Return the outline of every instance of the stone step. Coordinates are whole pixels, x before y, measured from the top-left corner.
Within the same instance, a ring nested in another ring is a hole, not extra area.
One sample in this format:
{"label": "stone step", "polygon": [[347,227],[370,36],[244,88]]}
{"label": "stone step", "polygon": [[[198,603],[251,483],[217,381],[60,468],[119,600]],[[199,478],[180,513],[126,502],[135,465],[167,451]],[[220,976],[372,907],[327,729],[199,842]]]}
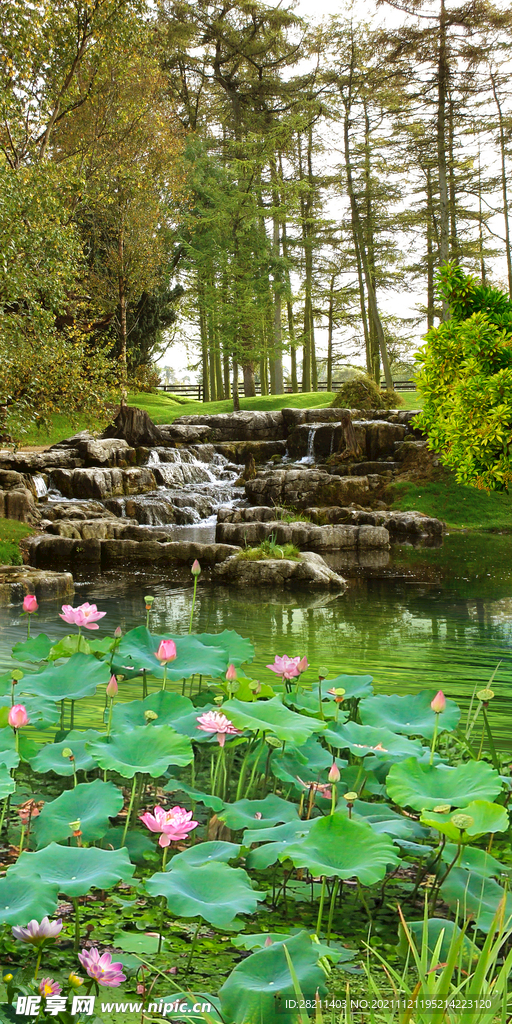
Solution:
{"label": "stone step", "polygon": [[307,548],[314,551],[365,548],[389,548],[389,533],[385,528],[376,526],[362,526],[338,525],[320,526],[302,522],[285,523],[281,522],[230,523],[224,522],[217,525],[215,541],[243,546],[256,546],[265,540],[273,537],[278,545],[290,543],[301,549]]}
{"label": "stone step", "polygon": [[31,563],[38,568],[65,564],[74,566],[85,565],[101,570],[114,568],[125,569],[131,566],[144,564],[152,567],[157,566],[186,564],[191,565],[196,557],[203,568],[224,560],[239,551],[239,547],[217,543],[207,544],[179,541],[169,541],[165,539],[156,540],[153,531],[150,539],[102,539],[94,538],[83,540],[45,534],[29,538],[26,543],[26,549]]}

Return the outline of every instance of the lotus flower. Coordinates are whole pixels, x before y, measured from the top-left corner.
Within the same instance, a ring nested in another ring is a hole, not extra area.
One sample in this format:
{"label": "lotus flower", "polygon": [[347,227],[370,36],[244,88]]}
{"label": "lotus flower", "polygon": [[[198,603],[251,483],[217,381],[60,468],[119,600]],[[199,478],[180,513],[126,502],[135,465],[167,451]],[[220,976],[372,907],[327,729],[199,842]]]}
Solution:
{"label": "lotus flower", "polygon": [[227,681],[233,681],[237,679],[237,673],[234,664],[230,664],[226,672],[226,677],[225,677]]}
{"label": "lotus flower", "polygon": [[193,562],[191,569],[191,574],[196,577],[200,575],[201,573],[201,567],[199,562],[196,558]]}
{"label": "lotus flower", "polygon": [[151,832],[160,832],[159,845],[164,848],[169,846],[172,841],[176,842],[188,838],[189,834],[199,823],[192,819],[192,811],[187,812],[184,808],[176,806],[168,811],[157,805],[154,809],[154,813],[147,812],[139,817]]}
{"label": "lotus flower", "polygon": [[106,615],[106,612],[100,612],[95,604],[91,605],[88,601],[74,609],[71,605],[62,605],[62,613],[59,613],[60,617],[68,624],[95,630],[98,629],[97,621]]}
{"label": "lotus flower", "polygon": [[285,655],[281,657],[277,655],[273,664],[265,666],[277,675],[281,676],[283,680],[289,680],[298,676],[308,667],[307,658],[300,659],[299,657],[291,658]]}
{"label": "lotus flower", "polygon": [[328,773],[328,780],[332,783],[336,783],[340,781],[340,771],[338,767],[334,761]]}
{"label": "lotus flower", "polygon": [[13,926],[12,931],[13,937],[18,940],[32,945],[39,946],[49,940],[57,937],[60,933],[63,926],[62,919],[51,922],[47,916],[38,923],[36,919],[32,919],[26,927]]}
{"label": "lotus flower", "polygon": [[96,981],[99,985],[107,987],[116,987],[126,980],[126,976],[122,972],[123,965],[119,962],[112,963],[112,957],[110,953],[106,952],[100,956],[98,949],[94,947],[89,950],[83,950],[78,954],[78,958],[89,976]]}
{"label": "lotus flower", "polygon": [[213,710],[204,713],[197,718],[197,728],[203,731],[216,734],[219,744],[222,748],[225,743],[226,735],[242,735],[242,730],[237,729],[227,717],[222,712]]}
{"label": "lotus flower", "polygon": [[24,599],[23,604],[23,611],[29,614],[33,613],[37,611],[39,606],[36,597],[33,595],[27,594]]}
{"label": "lotus flower", "polygon": [[317,793],[329,801],[332,795],[332,790],[330,785],[318,782],[306,782],[297,776],[297,781],[301,784],[303,788],[312,791],[313,793]]}
{"label": "lotus flower", "polygon": [[29,720],[25,706],[21,704],[16,704],[11,707],[8,714],[8,724],[15,730],[20,728],[29,724]]}
{"label": "lotus flower", "polygon": [[442,691],[438,691],[438,692],[435,696],[431,702],[431,707],[433,711],[437,714],[444,712],[446,705],[446,699]]}
{"label": "lotus flower", "polygon": [[42,978],[39,987],[39,991],[42,996],[47,997],[60,994],[62,990],[60,985],[54,981],[50,978]]}
{"label": "lotus flower", "polygon": [[108,697],[113,698],[117,695],[118,691],[118,685],[116,675],[112,674],[106,688],[106,693]]}
{"label": "lotus flower", "polygon": [[176,659],[177,654],[175,642],[169,639],[170,640],[161,640],[159,647],[155,655],[160,662],[164,665],[171,661]]}

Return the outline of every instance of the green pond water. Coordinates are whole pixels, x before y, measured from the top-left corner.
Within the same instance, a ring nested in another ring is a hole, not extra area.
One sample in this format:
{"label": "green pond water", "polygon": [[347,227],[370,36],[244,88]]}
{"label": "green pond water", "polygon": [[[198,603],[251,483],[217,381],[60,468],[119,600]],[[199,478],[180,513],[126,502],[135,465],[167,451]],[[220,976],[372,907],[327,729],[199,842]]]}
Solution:
{"label": "green pond water", "polygon": [[[473,690],[486,684],[499,665],[493,689],[492,718],[501,747],[512,751],[512,537],[505,535],[452,534],[437,548],[394,547],[388,564],[359,569],[328,559],[350,582],[344,595],[322,594],[304,591],[272,593],[216,587],[200,579],[193,631],[216,632],[233,628],[255,644],[255,660],[247,669],[249,676],[270,682],[275,678],[265,666],[277,655],[306,655],[312,667],[302,681],[316,681],[315,669],[325,666],[333,676],[341,672],[372,674],[376,691],[407,693],[426,687],[440,689],[466,706]],[[89,600],[107,613],[95,635],[100,637],[120,626],[125,631],[145,621],[144,594],[156,596],[150,624],[153,632],[187,632],[192,596],[191,575],[182,571],[166,577],[150,572],[121,578],[112,574],[80,581],[73,604]],[[26,635],[26,622],[15,609],[0,612],[2,667],[7,664],[11,646]],[[59,605],[46,602],[33,622],[33,635],[42,630],[57,638],[70,631],[58,617]],[[100,724],[103,695],[77,705],[75,725]],[[140,695],[140,682],[122,683],[120,697],[131,700]]]}

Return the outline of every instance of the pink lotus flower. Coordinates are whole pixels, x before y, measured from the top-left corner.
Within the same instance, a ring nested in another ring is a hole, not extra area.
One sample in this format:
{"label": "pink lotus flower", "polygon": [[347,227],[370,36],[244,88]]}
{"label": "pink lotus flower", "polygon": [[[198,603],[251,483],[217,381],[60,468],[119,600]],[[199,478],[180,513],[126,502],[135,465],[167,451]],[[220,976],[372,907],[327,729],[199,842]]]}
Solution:
{"label": "pink lotus flower", "polygon": [[194,576],[199,576],[201,573],[201,567],[199,562],[196,558],[192,565],[191,570],[191,574]]}
{"label": "pink lotus flower", "polygon": [[27,725],[29,721],[25,706],[21,704],[16,704],[11,707],[8,714],[8,724],[15,730]]}
{"label": "pink lotus flower", "polygon": [[328,773],[328,780],[332,783],[336,783],[340,781],[340,771],[338,767],[334,761]]}
{"label": "pink lotus flower", "polygon": [[297,776],[297,780],[303,787],[303,788],[319,794],[326,799],[330,800],[332,796],[331,786],[327,784],[316,782],[306,782]]}
{"label": "pink lotus flower", "polygon": [[106,693],[108,697],[112,698],[116,696],[118,692],[118,685],[116,675],[112,674],[106,688]]}
{"label": "pink lotus flower", "polygon": [[431,707],[433,711],[437,714],[444,712],[446,705],[446,699],[442,691],[438,691],[438,692],[435,696],[431,702]]}
{"label": "pink lotus flower", "polygon": [[68,624],[94,630],[98,629],[97,621],[106,615],[106,612],[100,612],[95,604],[91,605],[88,601],[74,609],[71,605],[62,605],[62,612],[58,615]]}
{"label": "pink lotus flower", "polygon": [[171,661],[175,660],[177,656],[177,652],[175,642],[169,639],[167,640],[161,640],[159,647],[155,655],[160,662],[164,665]]}
{"label": "pink lotus flower", "polygon": [[281,676],[283,680],[289,680],[298,676],[308,667],[307,658],[299,659],[298,657],[290,658],[285,655],[275,657],[274,664],[265,666],[277,675]]}
{"label": "pink lotus flower", "polygon": [[157,805],[154,809],[154,813],[147,812],[139,817],[151,832],[160,832],[159,843],[160,847],[168,847],[170,843],[186,839],[191,831],[197,826],[199,822],[192,820],[192,811],[187,812],[184,808],[176,806],[168,811]]}
{"label": "pink lotus flower", "polygon": [[63,927],[62,919],[51,922],[46,915],[39,924],[36,919],[32,919],[26,927],[13,926],[11,930],[14,938],[26,943],[39,946],[49,940],[57,937],[60,933]]}
{"label": "pink lotus flower", "polygon": [[220,711],[211,710],[203,714],[197,718],[197,729],[211,733],[216,733],[218,742],[222,748],[225,743],[226,735],[242,735],[242,730],[237,729],[227,717]]}
{"label": "pink lotus flower", "polygon": [[233,681],[237,679],[237,673],[234,665],[230,664],[226,672],[226,677],[225,677],[227,681]]}
{"label": "pink lotus flower", "polygon": [[78,958],[89,976],[96,981],[99,985],[107,987],[116,987],[126,980],[126,976],[122,972],[123,965],[119,962],[112,963],[112,957],[110,953],[106,952],[100,956],[97,948],[94,947],[89,950],[83,950],[78,954]]}
{"label": "pink lotus flower", "polygon": [[37,611],[39,606],[36,597],[33,595],[27,594],[24,599],[23,604],[23,611],[29,614],[33,613]]}
{"label": "pink lotus flower", "polygon": [[39,986],[39,990],[40,994],[46,998],[54,995],[58,995],[62,992],[61,986],[50,978],[42,978]]}

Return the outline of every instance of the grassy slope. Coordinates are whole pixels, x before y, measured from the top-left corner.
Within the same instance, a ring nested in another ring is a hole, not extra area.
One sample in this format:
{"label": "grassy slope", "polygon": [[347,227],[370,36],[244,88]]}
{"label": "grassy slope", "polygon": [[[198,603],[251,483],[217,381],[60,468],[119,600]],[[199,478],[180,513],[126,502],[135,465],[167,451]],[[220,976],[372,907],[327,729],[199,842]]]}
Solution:
{"label": "grassy slope", "polygon": [[450,527],[478,530],[512,530],[512,495],[495,492],[489,493],[457,484],[453,475],[447,471],[436,481],[398,482],[390,488],[394,497],[393,509],[404,511],[416,510],[441,519]]}
{"label": "grassy slope", "polygon": [[34,532],[31,527],[24,523],[7,519],[0,519],[0,565],[22,564],[22,560],[18,545],[20,540],[24,537]]}

